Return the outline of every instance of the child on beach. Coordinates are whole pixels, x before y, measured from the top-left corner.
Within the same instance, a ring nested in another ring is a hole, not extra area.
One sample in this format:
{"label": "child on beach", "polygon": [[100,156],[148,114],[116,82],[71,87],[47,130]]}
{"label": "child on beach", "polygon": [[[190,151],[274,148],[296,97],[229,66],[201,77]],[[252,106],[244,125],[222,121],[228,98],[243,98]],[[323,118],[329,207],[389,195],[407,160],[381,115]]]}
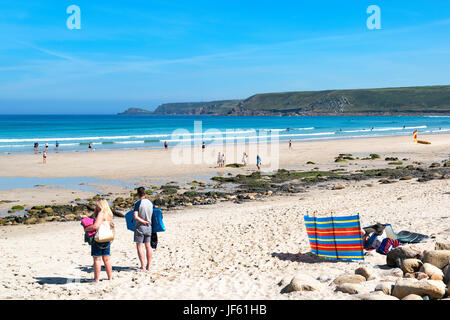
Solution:
{"label": "child on beach", "polygon": [[[108,242],[98,243],[94,239],[91,246],[91,254],[93,258],[94,280],[96,282],[100,281],[99,280],[101,268],[101,261],[102,259],[107,273],[108,280],[112,280],[112,267],[109,260],[110,254],[111,241]],[[101,225],[104,221],[108,221],[112,225],[113,214],[111,210],[107,201],[103,199],[96,203],[96,207],[94,213],[94,217],[95,221],[94,224],[89,226],[84,229],[85,232],[97,232]]]}
{"label": "child on beach", "polygon": [[261,159],[259,155],[257,155],[257,167],[259,171],[261,167]]}
{"label": "child on beach", "polygon": [[43,153],[43,164],[46,164],[47,155],[47,151],[45,150]]}
{"label": "child on beach", "polygon": [[[151,225],[153,210],[153,205],[151,201],[146,198],[146,193],[144,187],[140,187],[136,190],[140,199],[134,205],[134,218],[136,222],[134,234],[134,241],[136,244],[138,257],[140,261],[141,266],[140,270],[144,271],[145,270],[149,271],[152,257],[151,239],[152,235],[152,225]],[[144,253],[143,249],[144,245],[146,250],[147,262],[144,270]]]}

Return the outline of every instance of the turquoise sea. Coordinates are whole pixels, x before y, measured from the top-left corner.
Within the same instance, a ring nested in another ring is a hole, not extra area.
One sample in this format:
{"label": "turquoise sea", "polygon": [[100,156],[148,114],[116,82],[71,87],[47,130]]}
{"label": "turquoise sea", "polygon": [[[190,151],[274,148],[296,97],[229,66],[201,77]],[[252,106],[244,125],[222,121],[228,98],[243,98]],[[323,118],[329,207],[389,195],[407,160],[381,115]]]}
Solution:
{"label": "turquoise sea", "polygon": [[[163,148],[164,141],[168,142],[170,147],[183,142],[188,144],[205,142],[206,144],[221,143],[225,139],[241,143],[257,137],[267,137],[278,132],[280,140],[302,141],[409,135],[416,129],[422,134],[450,133],[450,117],[438,116],[403,116],[351,117],[347,116],[325,117],[237,117],[215,116],[174,116],[152,115],[145,116],[93,115],[0,115],[0,153],[24,153],[33,152],[33,143],[38,142],[41,151],[48,142],[50,151],[54,150],[58,140],[60,152],[88,151],[88,145],[91,141],[95,150],[130,149],[148,149]],[[194,126],[197,122],[197,132]]]}

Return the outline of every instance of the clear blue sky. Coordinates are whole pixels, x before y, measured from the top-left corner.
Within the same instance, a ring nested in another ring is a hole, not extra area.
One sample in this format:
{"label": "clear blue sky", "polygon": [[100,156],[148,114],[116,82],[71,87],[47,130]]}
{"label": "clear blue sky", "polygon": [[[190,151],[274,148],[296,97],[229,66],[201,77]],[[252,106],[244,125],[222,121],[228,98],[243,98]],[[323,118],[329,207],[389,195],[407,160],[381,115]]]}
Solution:
{"label": "clear blue sky", "polygon": [[[130,107],[140,107],[151,109],[164,102],[204,101],[219,99],[244,98],[257,93],[288,91],[450,84],[450,0],[407,0],[277,1],[214,0],[118,1],[58,0],[50,1],[0,1],[0,113],[115,113]],[[369,30],[366,25],[368,5],[377,4],[381,9],[381,30]],[[69,30],[66,25],[68,5],[79,5],[81,12],[81,30]]]}

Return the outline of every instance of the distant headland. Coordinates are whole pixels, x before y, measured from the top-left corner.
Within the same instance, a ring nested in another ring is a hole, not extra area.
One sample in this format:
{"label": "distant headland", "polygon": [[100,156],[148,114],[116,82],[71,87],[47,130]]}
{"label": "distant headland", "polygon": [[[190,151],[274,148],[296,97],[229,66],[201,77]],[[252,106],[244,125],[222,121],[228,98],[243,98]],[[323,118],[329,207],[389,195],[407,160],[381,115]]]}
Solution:
{"label": "distant headland", "polygon": [[430,86],[368,89],[340,90],[308,91],[256,94],[246,99],[212,101],[208,102],[166,103],[157,107],[154,112],[139,108],[130,108],[118,115],[207,115],[230,116],[336,116],[405,115],[450,115],[450,84],[441,86]]}

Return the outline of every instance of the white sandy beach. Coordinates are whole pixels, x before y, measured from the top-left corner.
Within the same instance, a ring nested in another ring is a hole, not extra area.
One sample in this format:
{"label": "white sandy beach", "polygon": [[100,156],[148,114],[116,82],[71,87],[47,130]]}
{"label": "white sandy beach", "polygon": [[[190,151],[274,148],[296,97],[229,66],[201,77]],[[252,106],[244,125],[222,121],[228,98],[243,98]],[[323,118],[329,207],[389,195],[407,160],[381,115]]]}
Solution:
{"label": "white sandy beach", "polygon": [[[282,197],[269,197],[262,200],[239,204],[224,202],[209,206],[197,206],[168,212],[163,216],[167,231],[159,234],[159,245],[154,254],[150,273],[135,271],[138,261],[131,232],[126,229],[124,219],[114,217],[117,233],[112,248],[113,280],[92,284],[84,281],[93,277],[90,249],[83,241],[83,231],[79,222],[51,223],[0,227],[0,299],[294,299],[355,299],[351,295],[335,292],[330,283],[337,275],[352,273],[360,264],[374,267],[380,279],[390,271],[382,268],[386,262],[386,257],[373,252],[362,262],[329,262],[311,257],[303,217],[309,211],[316,211],[320,216],[333,212],[337,215],[360,214],[363,226],[378,222],[393,224],[395,231],[406,230],[436,236],[425,243],[414,246],[421,249],[433,249],[436,241],[450,241],[450,180],[444,179],[420,183],[414,180],[401,181],[391,184],[380,184],[375,181],[345,182],[343,190],[332,190],[328,184],[308,189],[305,193]],[[0,176],[92,176],[104,178],[137,178],[144,172],[146,179],[180,180],[184,177],[217,175],[218,170],[211,164],[173,166],[163,158],[168,154],[161,151],[120,151],[50,155],[48,164],[44,167],[36,155],[10,155],[0,158]],[[280,168],[312,168],[305,161],[315,161],[315,167],[328,170],[343,166],[352,171],[360,168],[387,167],[385,156],[408,158],[404,165],[419,161],[426,165],[448,159],[450,151],[450,135],[420,137],[433,143],[429,145],[412,144],[411,137],[400,137],[295,143],[292,152],[284,144],[280,147]],[[282,287],[278,285],[281,279],[292,276],[300,272],[311,276],[323,282],[320,291],[280,293]],[[334,163],[334,157],[340,153],[351,153],[355,156],[378,152],[382,159],[370,161],[357,161],[353,164]],[[255,169],[251,166],[244,169],[225,168],[222,173],[244,173]],[[370,293],[378,282],[374,280],[364,283],[364,290]],[[10,191],[1,191],[1,200],[13,199],[16,195]],[[54,194],[48,190],[41,193],[43,203],[53,198]],[[33,200],[27,196],[36,193],[24,190],[20,199],[29,203]],[[67,190],[74,198],[80,191]],[[107,279],[104,270],[100,279]]]}

